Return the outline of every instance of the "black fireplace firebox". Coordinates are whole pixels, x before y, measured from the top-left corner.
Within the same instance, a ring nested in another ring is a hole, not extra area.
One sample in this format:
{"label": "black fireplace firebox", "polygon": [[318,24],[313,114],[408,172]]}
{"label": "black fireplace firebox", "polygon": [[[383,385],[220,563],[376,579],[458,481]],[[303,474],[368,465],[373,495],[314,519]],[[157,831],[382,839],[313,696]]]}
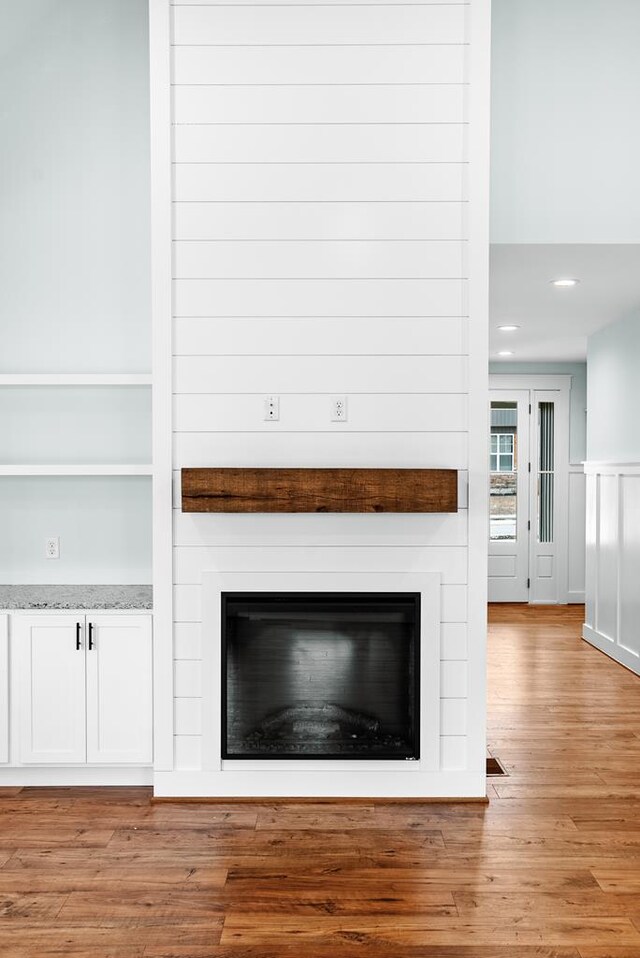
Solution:
{"label": "black fireplace firebox", "polygon": [[415,760],[419,758],[420,593],[222,593],[222,758],[227,759],[376,759]]}

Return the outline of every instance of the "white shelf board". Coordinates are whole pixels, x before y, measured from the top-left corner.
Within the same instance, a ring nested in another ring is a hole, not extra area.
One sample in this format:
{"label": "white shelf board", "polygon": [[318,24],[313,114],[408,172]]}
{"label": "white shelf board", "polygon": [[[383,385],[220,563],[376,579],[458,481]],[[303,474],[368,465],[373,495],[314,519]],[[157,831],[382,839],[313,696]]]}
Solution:
{"label": "white shelf board", "polygon": [[151,476],[154,469],[151,464],[57,464],[53,465],[45,464],[0,464],[0,477],[13,476]]}
{"label": "white shelf board", "polygon": [[151,385],[152,379],[151,374],[92,374],[88,373],[78,374],[34,374],[22,373],[16,374],[0,373],[0,386],[124,386]]}

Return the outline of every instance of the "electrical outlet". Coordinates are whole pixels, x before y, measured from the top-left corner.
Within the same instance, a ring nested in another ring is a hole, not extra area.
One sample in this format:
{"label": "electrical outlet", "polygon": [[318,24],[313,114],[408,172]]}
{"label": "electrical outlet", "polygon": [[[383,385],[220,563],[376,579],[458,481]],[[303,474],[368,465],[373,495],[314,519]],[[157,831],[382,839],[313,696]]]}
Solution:
{"label": "electrical outlet", "polygon": [[46,540],[45,549],[45,557],[48,559],[60,559],[60,541],[59,537],[51,537]]}
{"label": "electrical outlet", "polygon": [[331,420],[335,422],[342,422],[347,421],[347,400],[346,396],[336,396],[331,398]]}
{"label": "electrical outlet", "polygon": [[278,421],[280,417],[279,402],[279,396],[267,396],[264,398],[263,413],[263,417],[265,421]]}

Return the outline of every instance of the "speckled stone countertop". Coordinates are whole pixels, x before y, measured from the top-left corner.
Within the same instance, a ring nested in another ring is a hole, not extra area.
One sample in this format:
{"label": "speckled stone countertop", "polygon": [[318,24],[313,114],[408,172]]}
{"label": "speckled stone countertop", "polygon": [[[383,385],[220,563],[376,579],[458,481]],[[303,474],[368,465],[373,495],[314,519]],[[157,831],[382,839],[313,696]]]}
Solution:
{"label": "speckled stone countertop", "polygon": [[148,585],[0,585],[0,610],[76,610],[80,609],[97,610],[107,609],[120,610],[152,610],[152,587]]}

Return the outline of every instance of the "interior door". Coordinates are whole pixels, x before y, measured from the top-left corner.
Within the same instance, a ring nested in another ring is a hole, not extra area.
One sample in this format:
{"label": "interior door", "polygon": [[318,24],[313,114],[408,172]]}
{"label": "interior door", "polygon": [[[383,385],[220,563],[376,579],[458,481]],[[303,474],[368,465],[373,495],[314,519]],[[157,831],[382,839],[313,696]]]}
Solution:
{"label": "interior door", "polygon": [[529,390],[499,390],[490,392],[490,519],[489,542],[489,602],[527,602],[529,579],[529,459],[530,397]]}

